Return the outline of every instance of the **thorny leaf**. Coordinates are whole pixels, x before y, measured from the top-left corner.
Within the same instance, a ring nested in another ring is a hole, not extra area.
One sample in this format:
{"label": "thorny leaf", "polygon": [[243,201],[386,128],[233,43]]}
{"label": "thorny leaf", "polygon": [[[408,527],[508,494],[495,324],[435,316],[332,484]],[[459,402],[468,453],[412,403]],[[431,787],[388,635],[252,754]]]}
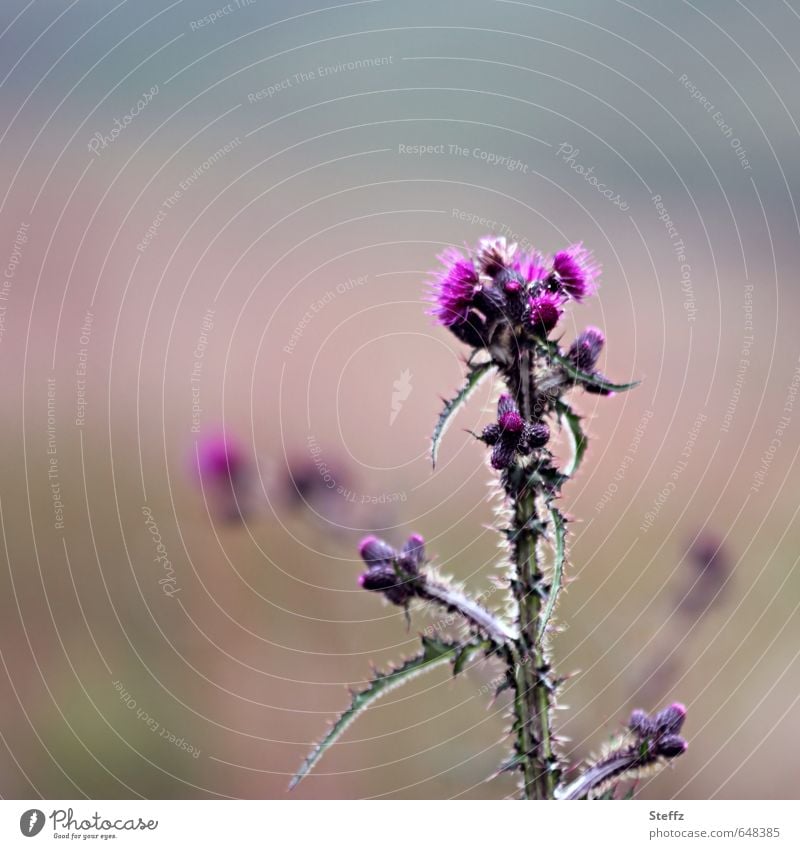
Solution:
{"label": "thorny leaf", "polygon": [[569,435],[572,446],[572,459],[565,465],[563,473],[571,478],[578,470],[588,446],[588,439],[582,427],[582,418],[576,413],[563,400],[557,399],[555,407],[562,425]]}
{"label": "thorny leaf", "polygon": [[565,535],[566,531],[564,517],[556,507],[550,506],[550,513],[553,531],[554,557],[551,584],[546,603],[540,619],[540,624],[537,637],[540,641],[546,632],[547,626],[555,608],[563,581],[563,571],[565,556]]}
{"label": "thorny leaf", "polygon": [[462,407],[484,379],[494,367],[492,361],[475,364],[469,364],[469,369],[465,382],[454,398],[448,400],[439,416],[432,438],[431,449],[431,458],[433,466],[436,466],[440,444],[442,439],[454,416]]}
{"label": "thorny leaf", "polygon": [[[378,672],[365,689],[353,694],[350,705],[335,721],[323,739],[314,747],[290,782],[289,789],[293,789],[316,765],[326,751],[364,710],[386,693],[420,674],[451,660],[463,666],[469,658],[479,651],[488,648],[490,644],[474,643],[467,645],[422,636],[422,651],[415,656],[404,661],[400,666],[385,673]],[[454,674],[461,670],[454,669]]]}

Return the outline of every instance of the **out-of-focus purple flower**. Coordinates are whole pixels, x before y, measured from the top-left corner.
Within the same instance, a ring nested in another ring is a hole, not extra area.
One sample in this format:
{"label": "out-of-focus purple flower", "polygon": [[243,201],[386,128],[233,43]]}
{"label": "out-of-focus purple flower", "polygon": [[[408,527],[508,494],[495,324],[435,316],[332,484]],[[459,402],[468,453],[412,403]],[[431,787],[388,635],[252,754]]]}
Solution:
{"label": "out-of-focus purple flower", "polygon": [[568,352],[568,357],[577,368],[585,372],[592,372],[598,360],[605,342],[605,337],[601,330],[595,327],[589,327],[582,332],[573,343]]}
{"label": "out-of-focus purple flower", "polygon": [[236,440],[229,435],[221,434],[214,434],[205,437],[197,443],[197,464],[199,473],[204,482],[227,481],[234,480],[242,475],[245,469],[245,465],[243,452]]}
{"label": "out-of-focus purple flower", "polygon": [[591,252],[583,247],[580,242],[554,254],[552,263],[554,280],[559,289],[572,299],[579,301],[595,293],[597,281],[600,271],[600,267],[593,259]]}
{"label": "out-of-focus purple flower", "polygon": [[549,440],[550,434],[549,427],[543,422],[527,423],[521,415],[515,402],[512,397],[504,393],[498,401],[498,421],[485,427],[480,438],[487,444],[493,446],[491,461],[492,467],[499,470],[509,468],[514,462],[517,455],[529,455],[534,449],[543,447]]}
{"label": "out-of-focus purple flower", "polygon": [[252,469],[243,449],[237,440],[229,433],[214,433],[202,437],[195,445],[194,465],[196,475],[216,517],[226,521],[234,521],[242,519],[246,511],[250,497],[249,488],[251,480]]}
{"label": "out-of-focus purple flower", "polygon": [[557,294],[549,292],[545,292],[530,299],[526,318],[529,326],[532,330],[545,336],[551,332],[557,325],[563,313],[562,299]]}
{"label": "out-of-focus purple flower", "polygon": [[440,255],[439,259],[443,267],[435,276],[431,285],[431,299],[434,303],[430,313],[443,325],[449,327],[467,322],[479,281],[478,275],[472,260],[466,257],[458,250],[449,248]]}
{"label": "out-of-focus purple flower", "polygon": [[722,542],[715,534],[704,532],[690,548],[687,557],[687,562],[692,571],[688,590],[681,592],[677,605],[681,612],[692,618],[697,618],[718,601],[731,571],[731,566],[728,555]]}

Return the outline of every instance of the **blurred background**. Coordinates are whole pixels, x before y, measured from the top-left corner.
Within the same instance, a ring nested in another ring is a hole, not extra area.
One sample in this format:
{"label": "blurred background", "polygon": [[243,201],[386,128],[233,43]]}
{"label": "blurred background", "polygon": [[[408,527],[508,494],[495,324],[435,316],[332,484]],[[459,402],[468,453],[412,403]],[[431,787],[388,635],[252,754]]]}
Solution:
{"label": "blurred background", "polygon": [[[3,473],[0,483],[0,793],[5,797],[284,797],[290,774],[370,672],[410,654],[433,617],[417,609],[408,628],[401,611],[358,589],[357,542],[369,531],[399,545],[412,530],[423,534],[441,566],[479,594],[501,570],[484,450],[467,434],[490,420],[498,387],[485,385],[447,435],[434,473],[426,451],[440,404],[461,383],[464,349],[425,314],[425,280],[439,251],[495,232],[550,252],[582,239],[605,267],[599,297],[569,313],[566,334],[596,323],[610,339],[600,367],[616,380],[643,379],[638,390],[613,398],[579,397],[592,437],[585,467],[564,493],[572,524],[570,575],[553,649],[559,670],[572,673],[558,718],[571,762],[589,756],[620,728],[634,705],[651,710],[677,698],[688,705],[688,754],[638,792],[652,798],[793,798],[800,792],[800,640],[797,499],[800,410],[798,155],[800,4],[742,2],[399,0],[276,3],[265,0],[80,0],[67,4],[5,0],[0,11],[0,337]],[[442,669],[394,692],[357,722],[298,789],[297,797],[500,798],[514,795],[513,777],[488,778],[506,755],[507,702],[486,697],[498,670],[486,661],[454,680]]]}

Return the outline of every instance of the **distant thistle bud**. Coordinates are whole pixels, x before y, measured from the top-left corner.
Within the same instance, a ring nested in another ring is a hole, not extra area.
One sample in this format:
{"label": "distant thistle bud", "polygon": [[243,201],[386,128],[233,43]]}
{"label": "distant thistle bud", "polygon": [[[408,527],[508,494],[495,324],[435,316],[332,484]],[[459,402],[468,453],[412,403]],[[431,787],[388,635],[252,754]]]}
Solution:
{"label": "distant thistle bud", "polygon": [[397,586],[398,580],[393,569],[389,566],[376,566],[371,568],[359,577],[359,582],[360,586],[367,590],[373,591],[384,592]]}
{"label": "distant thistle bud", "polygon": [[680,732],[684,723],[686,716],[686,709],[684,705],[680,703],[675,703],[660,711],[653,719],[654,726],[657,733],[663,735],[675,735]]}
{"label": "distant thistle bud", "polygon": [[374,536],[368,536],[362,540],[359,546],[359,553],[362,558],[369,566],[386,563],[390,563],[398,556],[396,551],[384,541]]}
{"label": "distant thistle bud", "polygon": [[423,537],[418,534],[412,534],[405,543],[401,552],[401,557],[408,571],[416,572],[425,563],[425,542]]}
{"label": "distant thistle bud", "polygon": [[640,737],[644,737],[653,732],[652,725],[648,714],[643,710],[639,709],[635,709],[631,714],[628,725],[629,729],[635,734]]}
{"label": "distant thistle bud", "polygon": [[598,328],[590,327],[582,332],[573,343],[568,352],[568,357],[579,370],[586,372],[592,372],[605,342],[604,334]]}
{"label": "distant thistle bud", "polygon": [[596,282],[599,275],[600,268],[593,260],[591,252],[578,243],[556,253],[553,258],[553,276],[558,289],[571,298],[577,301],[581,301],[586,297],[592,295],[596,290]]}
{"label": "distant thistle bud", "polygon": [[666,735],[657,741],[655,748],[657,754],[668,759],[680,756],[687,750],[688,744],[686,740],[678,735]]}
{"label": "distant thistle bud", "polygon": [[386,599],[395,605],[406,606],[415,594],[415,580],[425,558],[424,547],[424,540],[419,534],[413,534],[408,539],[400,552],[381,539],[371,535],[362,540],[359,549],[360,555],[368,565],[368,569],[359,578],[359,585],[366,590],[383,593]]}

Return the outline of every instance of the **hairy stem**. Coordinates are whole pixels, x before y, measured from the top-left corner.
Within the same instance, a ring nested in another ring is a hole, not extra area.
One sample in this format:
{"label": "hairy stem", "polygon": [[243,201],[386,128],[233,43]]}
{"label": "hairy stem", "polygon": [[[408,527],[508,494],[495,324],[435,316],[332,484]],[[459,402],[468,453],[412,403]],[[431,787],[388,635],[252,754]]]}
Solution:
{"label": "hairy stem", "polygon": [[[530,799],[553,799],[558,778],[550,724],[553,686],[543,642],[544,634],[542,619],[545,607],[546,590],[538,556],[538,542],[544,527],[537,510],[536,495],[524,476],[519,476],[517,485],[508,487],[514,510],[514,549],[516,576],[513,588],[518,608],[520,634],[515,675],[516,694],[515,705],[518,753],[523,777],[523,796]],[[530,353],[523,350],[520,361],[518,394],[523,415],[531,420],[534,390]]]}
{"label": "hairy stem", "polygon": [[476,601],[450,585],[443,582],[426,578],[416,586],[416,594],[420,598],[444,607],[450,613],[459,615],[474,629],[488,637],[499,647],[515,641],[518,637],[515,629],[493,614]]}
{"label": "hairy stem", "polygon": [[518,740],[521,750],[525,797],[535,799],[552,799],[557,781],[553,768],[554,758],[550,721],[552,684],[550,680],[546,654],[539,636],[542,611],[543,576],[538,559],[539,520],[533,493],[520,493],[515,505],[516,557],[517,579],[515,589],[519,612],[520,634],[516,674]]}

